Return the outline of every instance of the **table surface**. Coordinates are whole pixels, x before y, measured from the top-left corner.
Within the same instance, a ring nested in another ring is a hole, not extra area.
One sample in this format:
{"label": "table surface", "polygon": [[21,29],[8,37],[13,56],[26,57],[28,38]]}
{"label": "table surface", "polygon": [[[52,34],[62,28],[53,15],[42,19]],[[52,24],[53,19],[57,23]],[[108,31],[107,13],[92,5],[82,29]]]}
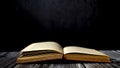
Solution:
{"label": "table surface", "polygon": [[74,63],[68,62],[70,63],[66,62],[68,63],[63,63],[59,61],[58,62],[58,63],[53,62],[53,61],[49,63],[45,62],[47,63],[43,63],[37,62],[39,63],[34,63],[20,64],[16,64],[16,60],[19,54],[19,52],[0,52],[0,68],[120,68],[120,50],[99,50],[110,56],[110,60],[111,58],[112,63],[95,63],[81,62],[74,62],[76,63],[72,62]]}

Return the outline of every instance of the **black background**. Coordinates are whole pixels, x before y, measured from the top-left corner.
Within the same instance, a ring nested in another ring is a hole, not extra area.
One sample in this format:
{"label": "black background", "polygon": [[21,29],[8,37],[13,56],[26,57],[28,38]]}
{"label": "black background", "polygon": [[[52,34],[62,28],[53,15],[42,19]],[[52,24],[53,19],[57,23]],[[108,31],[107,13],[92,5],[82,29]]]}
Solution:
{"label": "black background", "polygon": [[98,49],[119,49],[119,10],[117,2],[107,2],[100,0],[16,0],[16,1],[2,6],[1,19],[1,41],[0,50],[3,51],[14,51],[18,50],[18,51],[22,49],[28,45],[34,42],[49,41],[55,41],[62,45],[63,47],[66,46],[73,45],[86,47]]}

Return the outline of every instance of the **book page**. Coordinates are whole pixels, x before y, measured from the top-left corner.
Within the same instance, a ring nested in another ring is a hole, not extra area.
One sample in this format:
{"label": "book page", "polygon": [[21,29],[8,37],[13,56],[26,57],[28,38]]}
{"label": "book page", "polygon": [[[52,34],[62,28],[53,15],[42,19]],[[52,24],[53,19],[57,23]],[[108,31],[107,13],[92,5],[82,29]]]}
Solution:
{"label": "book page", "polygon": [[106,55],[105,54],[94,49],[87,48],[75,46],[66,46],[68,47],[64,47],[64,54],[73,53],[77,53],[86,54],[99,55],[103,55],[108,56]]}
{"label": "book page", "polygon": [[22,50],[21,52],[25,52],[32,51],[45,50],[53,50],[58,52],[63,53],[63,49],[62,48],[58,43],[54,42],[39,42],[31,44]]}

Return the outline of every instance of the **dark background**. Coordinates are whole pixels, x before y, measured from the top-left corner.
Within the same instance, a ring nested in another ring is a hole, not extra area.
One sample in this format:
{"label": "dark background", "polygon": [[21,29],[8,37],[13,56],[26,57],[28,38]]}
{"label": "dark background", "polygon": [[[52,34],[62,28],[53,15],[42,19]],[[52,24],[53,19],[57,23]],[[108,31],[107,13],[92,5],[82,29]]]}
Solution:
{"label": "dark background", "polygon": [[15,5],[11,4],[12,5],[6,5],[8,6],[2,9],[4,9],[2,15],[2,21],[0,22],[4,23],[1,25],[1,37],[2,43],[0,46],[0,50],[3,51],[11,51],[18,50],[18,51],[22,49],[28,45],[34,42],[49,41],[55,41],[62,45],[63,47],[65,46],[74,45],[92,48],[99,49],[119,49],[119,10],[118,12],[119,9],[117,5],[117,2],[106,2],[103,0],[16,0]]}

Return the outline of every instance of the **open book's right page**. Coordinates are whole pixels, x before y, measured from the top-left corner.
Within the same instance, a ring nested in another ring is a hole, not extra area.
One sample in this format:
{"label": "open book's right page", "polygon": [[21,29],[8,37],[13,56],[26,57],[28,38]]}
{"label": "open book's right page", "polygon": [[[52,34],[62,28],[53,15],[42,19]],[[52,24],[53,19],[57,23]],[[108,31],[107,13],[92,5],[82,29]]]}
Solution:
{"label": "open book's right page", "polygon": [[72,53],[76,53],[87,54],[98,55],[102,55],[107,56],[107,55],[94,49],[87,48],[75,46],[66,46],[68,47],[64,47],[64,54]]}

